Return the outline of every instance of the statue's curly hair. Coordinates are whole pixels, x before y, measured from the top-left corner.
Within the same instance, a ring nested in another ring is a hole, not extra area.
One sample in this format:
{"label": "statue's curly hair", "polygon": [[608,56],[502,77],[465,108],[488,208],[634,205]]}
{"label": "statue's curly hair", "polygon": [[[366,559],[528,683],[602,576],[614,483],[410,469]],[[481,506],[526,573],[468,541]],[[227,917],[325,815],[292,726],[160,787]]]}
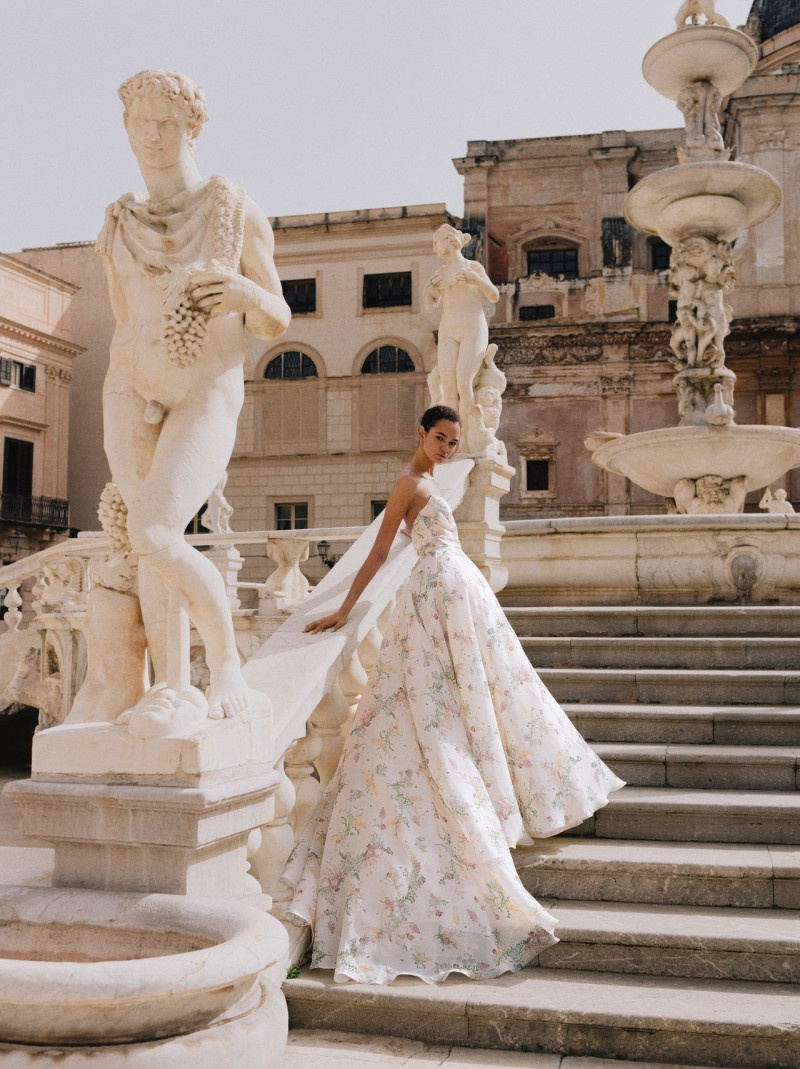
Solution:
{"label": "statue's curly hair", "polygon": [[118,89],[118,95],[124,106],[124,118],[126,119],[133,100],[138,96],[150,90],[160,93],[169,100],[178,102],[186,111],[190,137],[195,140],[209,116],[203,89],[192,80],[179,72],[156,69],[144,69],[125,81]]}

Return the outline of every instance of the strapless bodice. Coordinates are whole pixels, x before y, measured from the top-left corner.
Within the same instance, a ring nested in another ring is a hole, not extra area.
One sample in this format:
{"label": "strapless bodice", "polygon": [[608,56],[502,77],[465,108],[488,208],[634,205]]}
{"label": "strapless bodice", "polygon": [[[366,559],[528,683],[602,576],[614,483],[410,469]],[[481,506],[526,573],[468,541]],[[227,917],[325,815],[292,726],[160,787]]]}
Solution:
{"label": "strapless bodice", "polygon": [[411,533],[412,542],[420,557],[426,556],[438,549],[447,549],[460,548],[456,523],[448,504],[442,497],[432,494],[417,515],[412,526]]}

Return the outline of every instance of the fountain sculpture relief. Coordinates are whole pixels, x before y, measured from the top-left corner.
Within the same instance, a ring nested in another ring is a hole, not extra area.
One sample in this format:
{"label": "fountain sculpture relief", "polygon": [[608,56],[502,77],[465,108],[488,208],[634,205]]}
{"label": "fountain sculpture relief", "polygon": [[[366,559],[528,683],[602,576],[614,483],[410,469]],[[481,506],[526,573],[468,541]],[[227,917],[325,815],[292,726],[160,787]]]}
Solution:
{"label": "fountain sculpture relief", "polygon": [[642,178],[626,199],[624,210],[629,223],[672,246],[668,283],[677,308],[670,342],[679,420],[677,427],[609,437],[599,432],[586,440],[595,464],[667,499],[668,510],[688,515],[743,512],[746,492],[769,485],[800,462],[800,431],[788,427],[735,425],[734,374],[725,364],[725,344],[733,314],[731,299],[735,284],[734,244],[744,231],[768,218],[780,206],[781,192],[773,177],[761,168],[733,160],[723,138],[719,114],[723,99],[743,84],[758,61],[758,47],[747,33],[731,28],[712,0],[687,0],[676,15],[677,30],[651,47],[643,62],[644,77],[659,93],[675,101],[685,120],[685,138],[677,149],[679,164]]}

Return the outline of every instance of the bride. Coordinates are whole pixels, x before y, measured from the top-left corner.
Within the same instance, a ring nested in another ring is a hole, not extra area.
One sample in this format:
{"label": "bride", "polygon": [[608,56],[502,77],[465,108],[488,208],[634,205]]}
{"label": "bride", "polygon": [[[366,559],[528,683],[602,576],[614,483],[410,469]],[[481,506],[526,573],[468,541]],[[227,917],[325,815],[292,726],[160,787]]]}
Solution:
{"label": "bride", "polygon": [[434,480],[434,467],[454,454],[461,434],[457,412],[437,405],[424,413],[417,431],[419,446],[391,492],[376,542],[339,610],[306,626],[309,633],[339,629],[385,558],[402,521],[420,557],[402,588],[373,671],[360,702],[336,772],[282,875],[294,895],[285,919],[312,928],[311,968],[333,969],[335,979],[386,984],[402,973],[437,983],[454,971],[479,980],[522,968],[555,939],[555,921],[521,885],[509,848],[577,826],[624,784],[593,753],[539,679],[484,577],[461,549],[453,517]]}

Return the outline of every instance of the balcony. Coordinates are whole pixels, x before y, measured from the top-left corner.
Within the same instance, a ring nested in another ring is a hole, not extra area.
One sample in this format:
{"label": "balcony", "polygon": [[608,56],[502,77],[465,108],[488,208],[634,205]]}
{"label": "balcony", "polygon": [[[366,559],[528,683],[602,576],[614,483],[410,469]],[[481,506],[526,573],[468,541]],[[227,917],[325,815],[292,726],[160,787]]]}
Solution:
{"label": "balcony", "polygon": [[67,500],[0,492],[0,522],[63,529],[69,527],[69,504]]}

